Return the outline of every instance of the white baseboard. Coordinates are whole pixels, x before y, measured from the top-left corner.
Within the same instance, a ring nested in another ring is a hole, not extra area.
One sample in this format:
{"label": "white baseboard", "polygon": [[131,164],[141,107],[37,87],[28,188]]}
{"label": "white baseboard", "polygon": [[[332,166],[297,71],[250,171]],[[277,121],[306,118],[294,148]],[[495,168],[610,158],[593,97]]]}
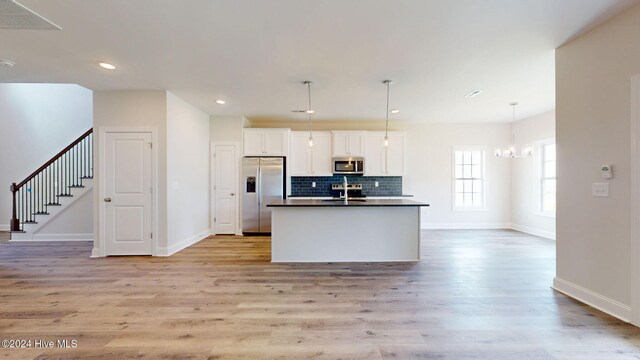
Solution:
{"label": "white baseboard", "polygon": [[553,289],[588,305],[626,322],[630,322],[631,316],[631,307],[582,287],[565,280],[555,277],[553,281]]}
{"label": "white baseboard", "polygon": [[45,241],[94,241],[93,233],[85,234],[32,234],[14,233],[12,236],[11,242]]}
{"label": "white baseboard", "polygon": [[539,229],[524,226],[517,224],[511,224],[511,229],[515,230],[529,234],[538,236],[549,239],[556,240],[556,233]]}
{"label": "white baseboard", "polygon": [[9,224],[0,224],[0,231],[9,231],[10,229],[10,228]]}
{"label": "white baseboard", "polygon": [[510,229],[512,224],[506,223],[432,223],[423,221],[421,225],[421,229],[431,229],[436,230],[449,229]]}
{"label": "white baseboard", "polygon": [[170,256],[198,242],[206,238],[210,235],[211,231],[210,228],[206,230],[202,231],[195,235],[181,241],[168,247],[159,247],[157,252],[157,256]]}

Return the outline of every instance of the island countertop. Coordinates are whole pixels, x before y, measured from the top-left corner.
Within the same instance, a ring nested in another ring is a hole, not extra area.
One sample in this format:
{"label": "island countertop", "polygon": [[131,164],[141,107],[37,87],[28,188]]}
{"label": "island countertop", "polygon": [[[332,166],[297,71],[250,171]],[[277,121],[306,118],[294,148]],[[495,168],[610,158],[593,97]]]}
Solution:
{"label": "island countertop", "polygon": [[403,199],[363,199],[356,199],[350,200],[346,204],[344,200],[330,199],[284,199],[282,200],[276,200],[268,204],[267,207],[418,207],[429,206],[429,204],[411,200]]}

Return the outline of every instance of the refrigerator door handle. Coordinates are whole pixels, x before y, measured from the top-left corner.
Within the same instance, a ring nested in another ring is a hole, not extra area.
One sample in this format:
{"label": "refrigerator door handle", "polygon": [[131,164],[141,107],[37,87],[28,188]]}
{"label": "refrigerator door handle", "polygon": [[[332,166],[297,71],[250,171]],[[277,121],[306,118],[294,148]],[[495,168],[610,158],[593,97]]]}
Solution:
{"label": "refrigerator door handle", "polygon": [[259,166],[257,169],[257,201],[258,205],[261,205],[262,189],[261,169]]}

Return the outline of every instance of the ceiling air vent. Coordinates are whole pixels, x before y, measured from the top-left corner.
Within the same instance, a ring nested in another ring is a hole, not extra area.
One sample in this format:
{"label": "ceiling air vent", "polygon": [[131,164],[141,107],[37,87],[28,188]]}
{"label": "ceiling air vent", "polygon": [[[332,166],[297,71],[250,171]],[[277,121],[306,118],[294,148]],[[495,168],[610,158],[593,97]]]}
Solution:
{"label": "ceiling air vent", "polygon": [[25,29],[48,30],[61,30],[61,28],[53,23],[13,0],[0,0],[0,29]]}

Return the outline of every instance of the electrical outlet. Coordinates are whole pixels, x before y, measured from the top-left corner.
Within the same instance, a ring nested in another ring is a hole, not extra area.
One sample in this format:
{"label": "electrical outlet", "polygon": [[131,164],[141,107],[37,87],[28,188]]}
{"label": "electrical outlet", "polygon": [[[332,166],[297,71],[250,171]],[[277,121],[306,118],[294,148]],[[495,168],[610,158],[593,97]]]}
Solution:
{"label": "electrical outlet", "polygon": [[316,182],[314,182],[316,181],[312,182],[312,188],[316,188]]}
{"label": "electrical outlet", "polygon": [[374,185],[375,187],[379,187],[379,182],[377,181],[375,181]]}

